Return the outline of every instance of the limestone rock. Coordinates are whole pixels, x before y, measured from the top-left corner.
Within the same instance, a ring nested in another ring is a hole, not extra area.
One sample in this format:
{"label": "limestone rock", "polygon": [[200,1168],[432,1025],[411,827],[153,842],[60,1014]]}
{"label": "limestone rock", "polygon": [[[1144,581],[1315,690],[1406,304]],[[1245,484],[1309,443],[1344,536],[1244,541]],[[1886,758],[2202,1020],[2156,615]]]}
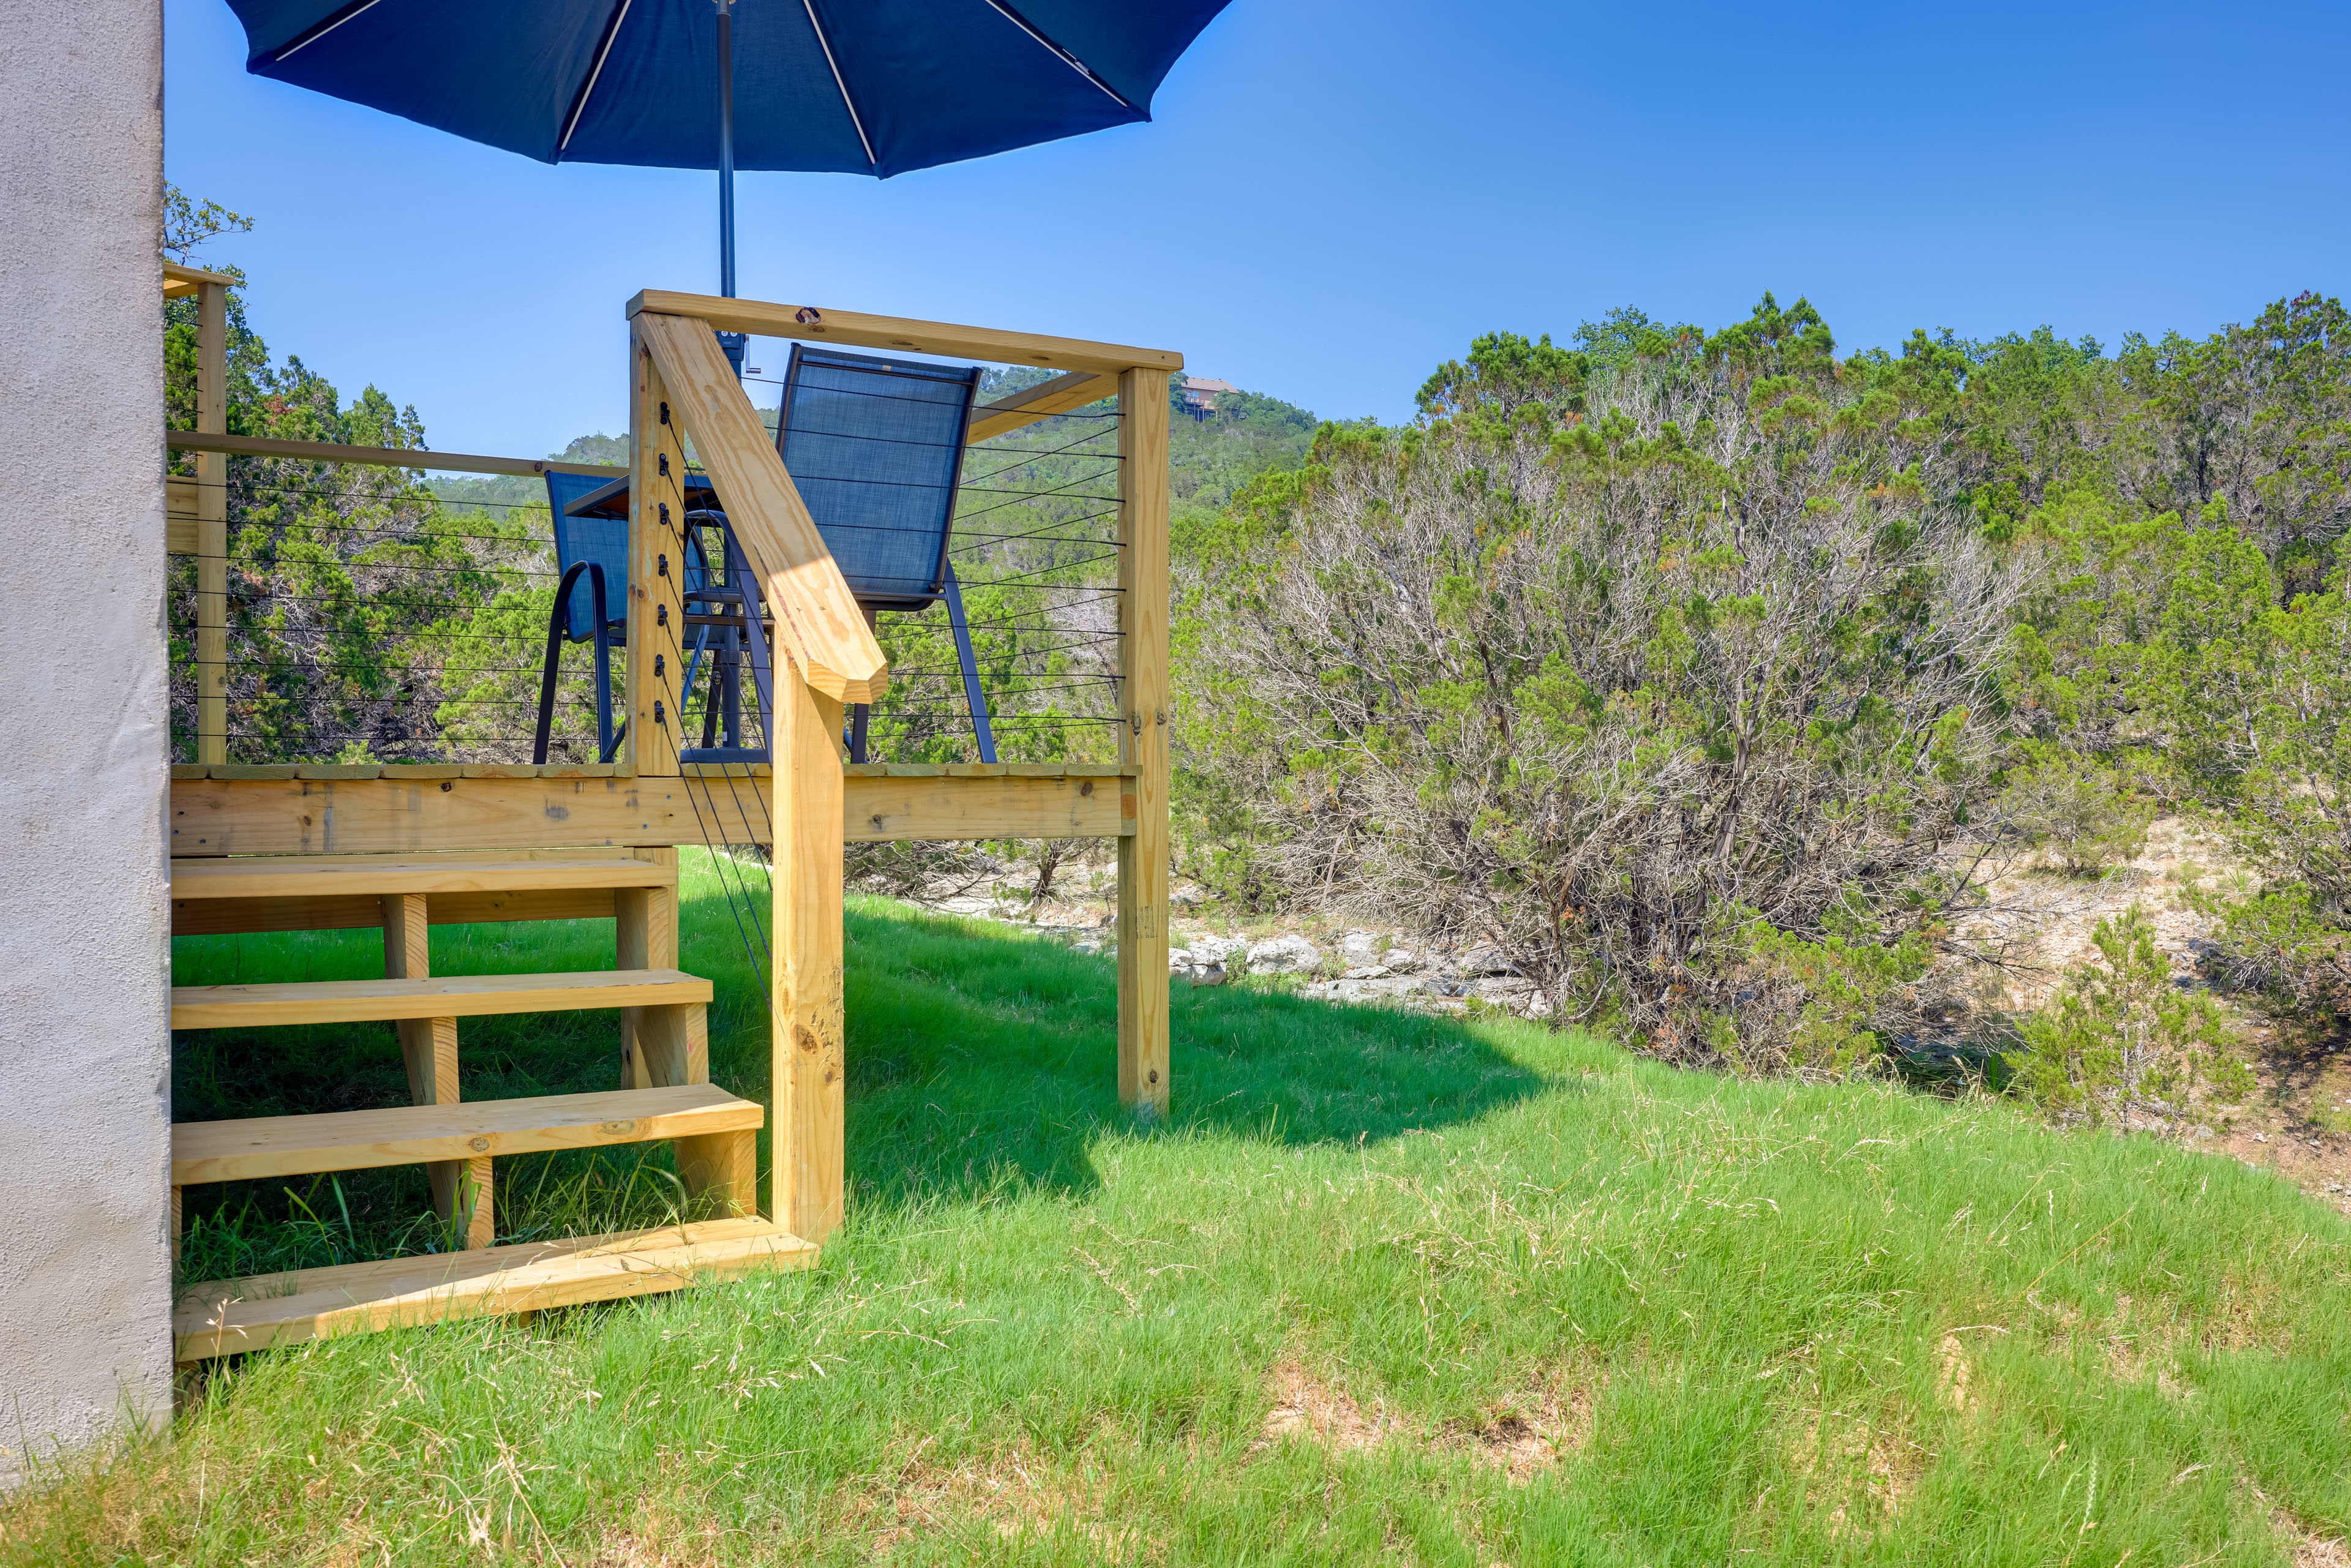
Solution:
{"label": "limestone rock", "polygon": [[1271,938],[1249,946],[1247,952],[1248,966],[1252,972],[1268,974],[1311,973],[1321,967],[1323,955],[1303,936],[1291,935]]}

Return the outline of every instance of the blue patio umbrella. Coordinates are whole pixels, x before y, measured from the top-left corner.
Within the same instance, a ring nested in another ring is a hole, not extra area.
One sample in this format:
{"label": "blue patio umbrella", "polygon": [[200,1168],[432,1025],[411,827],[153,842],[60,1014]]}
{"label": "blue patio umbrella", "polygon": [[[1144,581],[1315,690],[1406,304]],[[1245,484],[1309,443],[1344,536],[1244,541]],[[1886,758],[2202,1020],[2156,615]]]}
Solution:
{"label": "blue patio umbrella", "polygon": [[249,40],[248,71],[375,108],[541,161],[715,169],[720,172],[722,294],[733,296],[732,173],[735,169],[851,172],[883,177],[1148,119],[1152,98],[1168,69],[1228,0],[229,0]]}

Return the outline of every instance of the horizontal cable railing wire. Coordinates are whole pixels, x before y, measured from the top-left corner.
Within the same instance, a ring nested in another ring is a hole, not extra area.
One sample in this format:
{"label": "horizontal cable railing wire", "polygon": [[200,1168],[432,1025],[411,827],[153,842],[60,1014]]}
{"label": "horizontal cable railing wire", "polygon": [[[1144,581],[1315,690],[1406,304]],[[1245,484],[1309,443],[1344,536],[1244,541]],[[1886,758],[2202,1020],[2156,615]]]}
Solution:
{"label": "horizontal cable railing wire", "polygon": [[[217,669],[228,688],[230,759],[242,762],[401,761],[512,763],[528,758],[557,563],[545,497],[463,493],[500,480],[417,481],[407,469],[384,469],[382,483],[334,483],[316,460],[236,457],[225,486],[228,514],[227,657],[199,663],[195,656],[196,557],[176,557],[169,591],[174,756],[193,759],[198,668]],[[977,668],[1003,760],[1115,760],[1119,648],[1118,413],[1114,405],[1049,414],[963,448],[950,544]],[[869,756],[879,761],[976,761],[969,706],[943,603],[919,612],[883,612],[878,628],[893,666],[889,687],[869,716]],[[680,746],[692,747],[722,727],[721,634],[676,618],[650,641],[667,668],[695,673],[672,716]],[[592,761],[597,748],[590,648],[561,643],[550,762]],[[766,743],[750,659],[737,653],[738,738],[756,749]],[[876,594],[922,595],[933,586],[894,569],[852,579]],[[794,476],[815,491],[838,479],[916,491],[938,486],[831,471]],[[907,447],[940,444],[838,430],[838,440]],[[842,520],[835,536],[929,531]],[[704,475],[690,462],[667,480],[680,502]],[[622,644],[611,654],[615,686],[625,681],[632,649]],[[764,810],[764,792],[737,779],[743,810]],[[432,454],[419,450],[415,470],[430,472]],[[860,388],[847,396],[895,398]]]}

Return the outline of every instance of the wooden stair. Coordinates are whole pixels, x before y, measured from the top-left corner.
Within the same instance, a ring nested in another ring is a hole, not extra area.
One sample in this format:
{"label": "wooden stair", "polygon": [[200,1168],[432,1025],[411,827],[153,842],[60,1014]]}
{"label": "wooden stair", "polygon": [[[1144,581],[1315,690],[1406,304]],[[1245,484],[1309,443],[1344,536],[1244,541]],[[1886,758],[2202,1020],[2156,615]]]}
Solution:
{"label": "wooden stair", "polygon": [[415,894],[430,894],[674,886],[674,866],[622,856],[549,859],[371,855],[345,857],[270,856],[180,860],[173,864],[171,893],[174,900],[276,897],[333,897]]}
{"label": "wooden stair", "polygon": [[[188,1286],[180,1292],[172,1323],[179,1360],[191,1361],[341,1333],[544,1308],[672,1290],[695,1279],[813,1263],[818,1248],[757,1217],[757,1138],[767,1112],[709,1084],[705,1012],[713,985],[678,969],[675,851],[627,849],[390,855],[276,856],[173,861],[174,935],[381,926],[385,978],[173,988],[171,1022],[175,1030],[389,1021],[396,1027],[414,1104],[376,1110],[180,1124],[174,1128],[172,1171],[175,1254],[183,1187],[406,1164],[425,1166],[436,1211],[463,1242],[460,1251]],[[669,1140],[684,1193],[723,1218],[613,1236],[493,1247],[492,1172],[499,1156]],[[458,1096],[458,1020],[465,1017],[618,1009],[621,1087],[613,1091],[465,1103]],[[612,919],[616,966],[612,970],[499,976],[433,976],[429,926],[489,919]]]}
{"label": "wooden stair", "polygon": [[710,981],[673,969],[627,969],[547,974],[445,977],[172,988],[171,1027],[178,1030],[448,1018],[528,1012],[707,1004],[714,995]]}
{"label": "wooden stair", "polygon": [[538,1242],[332,1267],[190,1286],[180,1293],[173,1314],[175,1358],[184,1363],[332,1335],[578,1304],[672,1290],[697,1281],[729,1277],[755,1270],[809,1267],[818,1260],[819,1249],[760,1218],[738,1218],[593,1238]]}
{"label": "wooden stair", "polygon": [[172,861],[172,894],[174,936],[307,929],[350,929],[388,925],[388,899],[428,898],[431,925],[543,919],[615,919],[637,930],[673,923],[677,866],[672,852],[581,849],[565,852],[525,851],[397,854],[184,857]]}
{"label": "wooden stair", "polygon": [[764,1108],[705,1082],[667,1087],[177,1124],[173,1127],[172,1181],[178,1186],[601,1146],[667,1139],[752,1134],[764,1124]]}

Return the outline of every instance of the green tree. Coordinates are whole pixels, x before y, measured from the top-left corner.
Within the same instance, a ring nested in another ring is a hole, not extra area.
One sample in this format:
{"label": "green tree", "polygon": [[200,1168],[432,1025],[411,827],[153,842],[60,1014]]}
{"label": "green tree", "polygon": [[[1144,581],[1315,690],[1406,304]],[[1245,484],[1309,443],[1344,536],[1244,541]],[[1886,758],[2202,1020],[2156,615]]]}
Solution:
{"label": "green tree", "polygon": [[2052,1112],[2080,1114],[2095,1126],[2113,1113],[2126,1130],[2157,1109],[2175,1117],[2184,1114],[2187,1095],[2200,1086],[2222,1102],[2240,1100],[2253,1087],[2251,1069],[2229,1052],[2229,1031],[2210,995],[2176,987],[2144,907],[2135,902],[2121,916],[2100,920],[2092,936],[2101,961],[2076,966],[2050,1006],[2027,1019],[2013,1066],[2015,1086]]}

